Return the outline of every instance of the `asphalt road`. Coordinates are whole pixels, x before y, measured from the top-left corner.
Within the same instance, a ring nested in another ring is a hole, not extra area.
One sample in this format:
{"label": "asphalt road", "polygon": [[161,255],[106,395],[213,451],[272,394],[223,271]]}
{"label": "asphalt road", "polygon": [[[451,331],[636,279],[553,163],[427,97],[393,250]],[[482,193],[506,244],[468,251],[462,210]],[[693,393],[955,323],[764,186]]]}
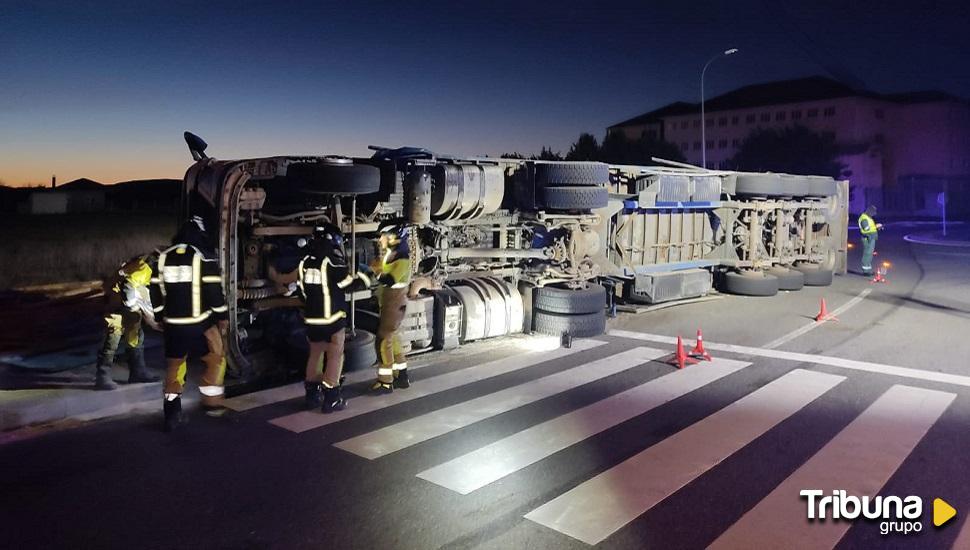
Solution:
{"label": "asphalt road", "polygon": [[[455,354],[424,357],[414,364],[413,387],[382,403],[364,395],[351,400],[347,415],[321,427],[318,415],[299,415],[299,400],[274,401],[218,420],[197,415],[176,435],[162,434],[158,415],[103,422],[0,446],[0,520],[5,548],[324,548],[587,548],[592,541],[602,548],[804,547],[819,548],[950,548],[959,535],[970,506],[970,441],[966,436],[970,409],[970,252],[903,243],[901,230],[889,230],[879,241],[880,260],[892,262],[888,284],[875,285],[857,274],[838,277],[833,285],[757,299],[733,297],[614,319],[610,333],[569,351],[536,351],[533,339],[516,338],[470,346]],[[917,495],[924,500],[919,533],[881,535],[878,520],[809,522],[800,489],[845,490],[854,495]],[[691,338],[700,327],[716,360],[678,371],[653,358],[670,352],[669,336]],[[958,509],[957,517],[939,529],[931,525],[932,499],[941,497]],[[853,303],[838,319],[807,329],[823,296],[832,310]],[[970,546],[970,526],[960,539]]]}

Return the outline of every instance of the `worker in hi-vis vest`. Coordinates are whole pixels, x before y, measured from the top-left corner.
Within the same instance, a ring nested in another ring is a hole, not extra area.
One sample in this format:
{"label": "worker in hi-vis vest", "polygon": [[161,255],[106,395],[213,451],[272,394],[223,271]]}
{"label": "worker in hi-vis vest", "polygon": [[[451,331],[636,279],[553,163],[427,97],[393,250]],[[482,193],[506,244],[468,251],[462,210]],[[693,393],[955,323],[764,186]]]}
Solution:
{"label": "worker in hi-vis vest", "polygon": [[221,416],[224,412],[224,380],[226,365],[223,339],[228,328],[227,307],[223,290],[221,272],[201,217],[196,216],[184,224],[174,239],[172,246],[159,255],[156,275],[151,279],[150,289],[156,318],[163,326],[167,370],[163,389],[164,395],[165,431],[173,431],[181,421],[181,395],[184,387],[187,368],[187,359],[191,356],[200,356],[206,367],[199,384],[203,408],[208,416]]}
{"label": "worker in hi-vis vest", "polygon": [[378,283],[376,294],[380,311],[380,316],[377,334],[378,354],[377,379],[370,390],[375,393],[391,393],[394,388],[406,388],[410,386],[406,360],[398,333],[399,328],[405,316],[411,277],[411,265],[408,244],[407,230],[403,227],[388,227],[383,230],[379,239],[381,257],[375,260],[371,266]]}
{"label": "worker in hi-vis vest", "polygon": [[861,235],[863,248],[861,264],[863,275],[869,276],[873,275],[872,262],[879,230],[883,228],[882,224],[877,224],[873,218],[877,211],[875,206],[871,205],[859,216],[858,223]]}
{"label": "worker in hi-vis vest", "polygon": [[303,316],[306,327],[309,350],[305,376],[306,408],[318,408],[324,413],[342,410],[346,406],[341,394],[341,388],[347,309],[346,294],[371,287],[371,280],[365,273],[359,272],[352,274],[346,262],[343,237],[339,228],[330,224],[325,224],[315,228],[309,246],[309,252],[301,261],[297,270],[297,283],[304,306]]}
{"label": "worker in hi-vis vest", "polygon": [[111,390],[117,387],[111,376],[113,361],[122,341],[126,344],[129,372],[128,383],[144,383],[158,381],[158,377],[149,371],[144,357],[144,341],[143,320],[154,328],[161,329],[155,323],[154,314],[150,299],[148,287],[158,255],[153,253],[135,257],[125,262],[108,278],[104,281],[105,305],[103,316],[105,327],[105,335],[98,355],[95,388],[101,390]]}

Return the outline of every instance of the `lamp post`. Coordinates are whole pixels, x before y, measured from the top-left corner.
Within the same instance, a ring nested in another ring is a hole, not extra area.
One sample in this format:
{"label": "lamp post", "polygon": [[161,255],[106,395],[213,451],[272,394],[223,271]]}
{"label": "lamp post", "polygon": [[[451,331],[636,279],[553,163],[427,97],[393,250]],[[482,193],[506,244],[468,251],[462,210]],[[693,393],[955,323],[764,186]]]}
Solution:
{"label": "lamp post", "polygon": [[703,67],[701,75],[701,117],[702,141],[702,165],[706,170],[706,125],[705,110],[704,87],[704,80],[706,71],[713,62],[721,57],[725,57],[736,53],[740,50],[736,48],[731,48],[720,53],[711,58]]}

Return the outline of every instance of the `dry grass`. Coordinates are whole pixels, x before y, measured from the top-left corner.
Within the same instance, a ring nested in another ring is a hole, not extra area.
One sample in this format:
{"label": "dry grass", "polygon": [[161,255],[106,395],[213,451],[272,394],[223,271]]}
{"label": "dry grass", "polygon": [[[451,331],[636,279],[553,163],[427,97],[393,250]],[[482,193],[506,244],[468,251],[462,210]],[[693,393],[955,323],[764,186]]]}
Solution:
{"label": "dry grass", "polygon": [[7,215],[0,217],[0,289],[34,285],[99,279],[114,270],[121,261],[170,242],[176,228],[175,215],[163,213],[94,213],[88,214],[45,215]]}

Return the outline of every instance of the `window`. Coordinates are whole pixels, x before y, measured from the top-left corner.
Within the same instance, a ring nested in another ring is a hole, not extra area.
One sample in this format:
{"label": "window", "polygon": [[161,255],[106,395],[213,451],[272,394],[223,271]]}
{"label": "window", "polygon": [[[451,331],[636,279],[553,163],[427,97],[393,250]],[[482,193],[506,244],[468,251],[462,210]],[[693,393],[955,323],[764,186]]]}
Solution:
{"label": "window", "polygon": [[693,142],[693,150],[695,150],[696,151],[701,149],[701,143],[700,141],[697,141]]}
{"label": "window", "polygon": [[884,110],[880,108],[876,108],[878,109],[875,109],[874,114],[875,118],[880,120],[884,119]]}
{"label": "window", "polygon": [[693,122],[693,126],[695,129],[700,128],[700,121],[698,120],[694,120]]}
{"label": "window", "polygon": [[739,116],[733,116],[731,119],[731,124],[735,126],[739,124]]}
{"label": "window", "polygon": [[831,131],[825,131],[823,132],[822,133],[822,137],[826,139],[834,141],[836,139],[836,135],[835,132]]}
{"label": "window", "polygon": [[754,114],[750,114],[746,115],[746,123],[748,124],[752,124],[756,122],[756,115]]}
{"label": "window", "polygon": [[736,138],[733,138],[731,144],[733,148],[738,148],[740,145],[740,139]]}
{"label": "window", "polygon": [[835,115],[835,107],[826,107],[823,111],[823,116],[826,117],[831,117]]}
{"label": "window", "polygon": [[689,149],[689,145],[688,142],[682,142],[681,145],[681,149],[682,151],[686,151]]}
{"label": "window", "polygon": [[818,110],[817,108],[807,109],[807,118],[816,118],[818,115]]}
{"label": "window", "polygon": [[786,112],[782,111],[780,111],[776,113],[775,118],[776,121],[785,121],[786,119]]}
{"label": "window", "polygon": [[760,122],[761,122],[765,123],[770,122],[770,114],[768,113],[762,113],[760,117]]}
{"label": "window", "polygon": [[720,149],[724,149],[727,147],[727,143],[728,143],[726,139],[720,139],[718,143],[718,148]]}
{"label": "window", "polygon": [[706,127],[713,127],[714,125],[714,120],[713,118],[709,118],[707,119],[706,120]]}
{"label": "window", "polygon": [[800,110],[793,110],[791,114],[791,119],[794,120],[800,120],[802,117],[802,111]]}
{"label": "window", "polygon": [[707,140],[706,143],[706,148],[711,149],[715,148],[714,147],[714,140]]}
{"label": "window", "polygon": [[722,127],[727,125],[727,117],[720,117],[718,120],[718,126]]}

